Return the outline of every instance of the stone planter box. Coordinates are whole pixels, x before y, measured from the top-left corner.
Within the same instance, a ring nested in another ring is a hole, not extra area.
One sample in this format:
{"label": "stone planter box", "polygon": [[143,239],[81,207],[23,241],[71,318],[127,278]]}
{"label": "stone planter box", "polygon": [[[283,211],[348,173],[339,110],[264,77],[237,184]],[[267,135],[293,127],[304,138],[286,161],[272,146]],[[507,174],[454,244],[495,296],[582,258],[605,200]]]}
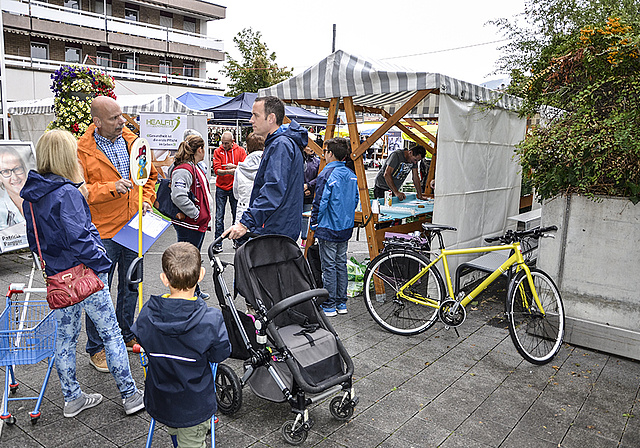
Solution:
{"label": "stone planter box", "polygon": [[577,195],[557,197],[542,204],[542,226],[557,225],[556,239],[541,239],[537,266],[546,271],[556,282],[562,294],[567,320],[566,342],[640,360],[640,204],[634,205],[627,198],[601,197],[596,201]]}

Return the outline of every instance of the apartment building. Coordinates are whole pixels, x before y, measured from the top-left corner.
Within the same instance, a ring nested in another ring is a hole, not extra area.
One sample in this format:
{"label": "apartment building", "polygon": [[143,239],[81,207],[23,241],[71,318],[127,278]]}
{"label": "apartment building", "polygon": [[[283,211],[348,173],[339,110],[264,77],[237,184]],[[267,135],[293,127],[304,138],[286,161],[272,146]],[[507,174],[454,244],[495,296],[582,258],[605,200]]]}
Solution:
{"label": "apartment building", "polygon": [[226,8],[207,0],[1,0],[4,32],[7,101],[39,99],[52,96],[50,74],[64,64],[75,63],[102,67],[116,79],[116,94],[168,93],[175,97],[187,91],[216,94],[222,94],[223,90],[217,79],[207,78],[206,63],[223,61],[224,53],[222,37],[216,38],[208,36],[208,26],[215,26],[215,20],[224,19]]}

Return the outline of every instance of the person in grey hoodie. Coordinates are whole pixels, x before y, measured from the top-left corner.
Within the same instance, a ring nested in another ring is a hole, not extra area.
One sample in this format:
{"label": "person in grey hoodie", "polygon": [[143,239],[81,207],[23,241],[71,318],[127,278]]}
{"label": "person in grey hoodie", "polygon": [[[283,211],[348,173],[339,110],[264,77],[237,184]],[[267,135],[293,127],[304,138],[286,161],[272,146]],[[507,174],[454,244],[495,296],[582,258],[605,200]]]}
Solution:
{"label": "person in grey hoodie", "polygon": [[247,136],[247,150],[248,154],[245,160],[239,163],[236,168],[233,186],[233,192],[234,196],[238,202],[236,216],[236,222],[239,222],[244,212],[249,206],[250,198],[254,180],[262,159],[265,137],[252,133]]}

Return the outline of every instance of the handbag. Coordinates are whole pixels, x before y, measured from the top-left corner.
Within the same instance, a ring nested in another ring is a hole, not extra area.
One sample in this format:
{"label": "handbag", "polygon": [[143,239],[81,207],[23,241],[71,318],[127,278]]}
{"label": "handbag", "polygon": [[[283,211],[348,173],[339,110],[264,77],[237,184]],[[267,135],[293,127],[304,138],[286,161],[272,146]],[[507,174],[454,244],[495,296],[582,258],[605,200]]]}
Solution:
{"label": "handbag", "polygon": [[82,263],[66,270],[51,276],[47,276],[45,272],[45,262],[42,256],[32,203],[30,201],[29,205],[31,210],[32,219],[38,252],[47,289],[47,301],[51,309],[64,308],[78,303],[82,301],[86,298],[104,288],[104,284],[98,277],[93,270],[89,268]]}
{"label": "handbag", "polygon": [[[156,199],[153,205],[161,214],[173,220],[184,220],[186,215],[174,204],[171,198],[171,178],[163,178],[157,180],[158,187],[156,193]],[[188,196],[193,202],[195,197],[191,191],[189,191]]]}

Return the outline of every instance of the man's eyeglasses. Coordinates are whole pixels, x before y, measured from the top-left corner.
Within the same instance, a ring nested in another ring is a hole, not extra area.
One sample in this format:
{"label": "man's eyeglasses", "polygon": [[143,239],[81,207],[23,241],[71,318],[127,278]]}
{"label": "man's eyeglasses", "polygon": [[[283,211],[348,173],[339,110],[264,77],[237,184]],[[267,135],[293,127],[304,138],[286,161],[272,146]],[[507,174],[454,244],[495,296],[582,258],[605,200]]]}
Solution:
{"label": "man's eyeglasses", "polygon": [[0,170],[0,175],[5,178],[9,178],[14,174],[17,176],[23,175],[25,171],[23,166],[19,166],[12,169],[10,169]]}

